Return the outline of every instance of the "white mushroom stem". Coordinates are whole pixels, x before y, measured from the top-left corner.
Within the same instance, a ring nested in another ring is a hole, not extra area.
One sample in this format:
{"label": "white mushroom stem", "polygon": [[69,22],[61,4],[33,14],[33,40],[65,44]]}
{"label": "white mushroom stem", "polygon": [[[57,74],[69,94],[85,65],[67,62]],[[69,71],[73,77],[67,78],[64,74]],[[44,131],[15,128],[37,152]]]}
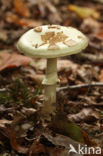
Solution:
{"label": "white mushroom stem", "polygon": [[56,106],[55,107],[56,99],[56,87],[58,79],[57,72],[57,58],[49,58],[51,59],[47,59],[47,63],[46,76],[42,83],[44,86],[44,105],[42,109],[44,115],[53,114],[55,114]]}

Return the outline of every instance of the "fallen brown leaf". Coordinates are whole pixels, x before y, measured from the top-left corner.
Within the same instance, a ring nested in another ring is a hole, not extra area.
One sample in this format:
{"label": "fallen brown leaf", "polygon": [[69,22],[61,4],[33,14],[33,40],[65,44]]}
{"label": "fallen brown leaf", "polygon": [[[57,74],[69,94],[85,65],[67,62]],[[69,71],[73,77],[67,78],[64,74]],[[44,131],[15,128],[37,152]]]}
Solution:
{"label": "fallen brown leaf", "polygon": [[37,85],[41,85],[43,80],[45,77],[45,75],[43,74],[32,74],[34,75],[30,74],[27,76],[32,79]]}
{"label": "fallen brown leaf", "polygon": [[23,26],[30,27],[34,27],[42,25],[42,22],[40,21],[30,19],[20,18],[15,14],[13,13],[7,13],[6,17],[6,21],[9,23],[12,23],[17,25],[20,26],[25,27]]}
{"label": "fallen brown leaf", "polygon": [[24,0],[14,0],[13,4],[15,9],[18,14],[24,17],[29,17],[30,15],[30,11],[27,5],[25,5],[27,4],[22,1]]}
{"label": "fallen brown leaf", "polygon": [[77,142],[73,140],[69,137],[59,134],[56,133],[55,136],[52,136],[51,132],[49,130],[47,133],[47,130],[44,134],[43,132],[43,136],[47,139],[49,140],[47,141],[49,141],[56,146],[61,146],[65,147],[65,149],[69,150],[69,146],[67,145],[72,144],[76,149],[78,146],[78,142]]}
{"label": "fallen brown leaf", "polygon": [[103,70],[101,70],[100,73],[99,78],[99,82],[103,82]]}
{"label": "fallen brown leaf", "polygon": [[6,14],[6,21],[9,23],[13,23],[17,24],[18,22],[18,16],[16,14],[9,12]]}
{"label": "fallen brown leaf", "polygon": [[88,108],[83,108],[85,109],[81,109],[83,110],[79,112],[80,113],[70,115],[68,116],[69,120],[73,121],[74,122],[87,121],[88,122],[89,121],[90,123],[91,120],[95,120],[99,119],[99,116],[98,112],[95,111],[95,110]]}
{"label": "fallen brown leaf", "polygon": [[0,128],[5,128],[5,124],[11,124],[12,122],[12,121],[4,119],[1,119],[0,122]]}
{"label": "fallen brown leaf", "polygon": [[[65,156],[64,149],[56,147],[53,145],[52,144],[52,143],[47,140],[48,144],[47,142],[48,145],[45,145],[40,142],[40,139],[37,140],[36,139],[30,148],[29,151],[29,156],[35,156],[33,155],[37,156],[41,154],[39,153],[43,153],[43,155],[44,155],[55,156],[53,155],[58,156]],[[45,140],[47,139],[45,138],[44,138]],[[50,145],[51,143],[51,147]]]}
{"label": "fallen brown leaf", "polygon": [[57,68],[58,72],[62,71],[66,69],[71,69],[75,70],[79,67],[78,66],[77,64],[72,62],[73,61],[68,60],[64,59],[66,60],[58,60],[57,64]]}
{"label": "fallen brown leaf", "polygon": [[8,38],[8,36],[7,31],[6,31],[2,29],[0,31],[0,40],[5,42]]}
{"label": "fallen brown leaf", "polygon": [[11,53],[11,54],[7,52],[3,53],[0,53],[0,71],[4,70],[4,69],[17,67],[22,66],[26,66],[33,60],[31,58],[21,55],[15,53]]}
{"label": "fallen brown leaf", "polygon": [[22,26],[33,27],[39,26],[43,24],[42,23],[41,21],[38,21],[30,19],[19,19],[18,21],[18,25]]}
{"label": "fallen brown leaf", "polygon": [[17,135],[13,127],[11,127],[10,132],[10,143],[13,149],[20,153],[25,154],[27,154],[28,150],[28,148],[24,147],[19,144],[16,136],[17,136]]}
{"label": "fallen brown leaf", "polygon": [[93,32],[93,34],[97,33],[99,30],[101,26],[101,23],[99,22],[95,19],[91,17],[84,19],[80,27],[81,27],[81,29],[84,33]]}
{"label": "fallen brown leaf", "polygon": [[96,38],[98,38],[98,39],[103,41],[103,30],[102,30],[96,34]]}

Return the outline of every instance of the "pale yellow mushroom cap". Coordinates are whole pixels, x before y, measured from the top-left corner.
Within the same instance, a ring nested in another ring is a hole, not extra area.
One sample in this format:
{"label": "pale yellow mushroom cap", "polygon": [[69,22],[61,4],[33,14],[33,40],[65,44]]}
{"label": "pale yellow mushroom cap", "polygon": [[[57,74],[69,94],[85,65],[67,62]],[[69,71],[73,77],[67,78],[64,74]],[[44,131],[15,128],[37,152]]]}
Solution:
{"label": "pale yellow mushroom cap", "polygon": [[86,37],[81,32],[74,28],[70,27],[61,26],[57,25],[46,25],[44,26],[40,26],[30,30],[23,35],[20,39],[17,45],[18,48],[20,52],[24,53],[26,55],[38,58],[55,58],[59,57],[64,56],[75,54],[80,52],[87,47],[88,43],[88,41]]}

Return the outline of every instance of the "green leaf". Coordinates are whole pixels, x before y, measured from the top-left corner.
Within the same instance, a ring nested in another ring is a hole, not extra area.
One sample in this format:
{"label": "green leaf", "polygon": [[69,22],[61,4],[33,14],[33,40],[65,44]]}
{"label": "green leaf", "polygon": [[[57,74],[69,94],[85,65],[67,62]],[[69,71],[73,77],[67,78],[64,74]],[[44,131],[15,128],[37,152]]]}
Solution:
{"label": "green leaf", "polygon": [[76,141],[80,142],[81,143],[85,143],[84,139],[81,132],[81,128],[74,123],[69,122],[69,121],[64,120],[60,119],[62,120],[55,120],[50,124],[50,128],[57,133],[60,133],[61,134],[69,137]]}
{"label": "green leaf", "polygon": [[58,112],[60,113],[56,113],[58,114],[54,117],[49,125],[49,128],[55,132],[56,133],[63,134],[61,135],[67,136],[76,141],[81,143],[86,144],[89,146],[95,146],[97,143],[89,138],[87,134],[85,134],[87,133],[83,131],[79,126],[72,122],[67,119],[69,118],[67,118],[65,113],[61,112]]}

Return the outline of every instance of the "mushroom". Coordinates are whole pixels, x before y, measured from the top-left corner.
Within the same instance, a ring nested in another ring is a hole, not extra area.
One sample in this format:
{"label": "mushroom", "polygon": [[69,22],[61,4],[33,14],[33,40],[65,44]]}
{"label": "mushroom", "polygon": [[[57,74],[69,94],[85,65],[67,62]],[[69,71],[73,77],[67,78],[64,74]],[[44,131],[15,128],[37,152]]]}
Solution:
{"label": "mushroom", "polygon": [[61,26],[57,25],[46,25],[44,26],[40,26],[30,30],[23,35],[19,40],[17,46],[18,50],[26,55],[37,58],[45,58],[47,59],[47,63],[46,76],[42,83],[44,86],[44,105],[42,109],[43,114],[48,117],[52,114],[53,115],[55,114],[56,108],[55,104],[56,102],[56,88],[58,80],[57,71],[57,58],[69,55],[76,54],[80,52],[87,47],[88,43],[88,41],[87,39],[81,32],[74,28],[70,27]]}

